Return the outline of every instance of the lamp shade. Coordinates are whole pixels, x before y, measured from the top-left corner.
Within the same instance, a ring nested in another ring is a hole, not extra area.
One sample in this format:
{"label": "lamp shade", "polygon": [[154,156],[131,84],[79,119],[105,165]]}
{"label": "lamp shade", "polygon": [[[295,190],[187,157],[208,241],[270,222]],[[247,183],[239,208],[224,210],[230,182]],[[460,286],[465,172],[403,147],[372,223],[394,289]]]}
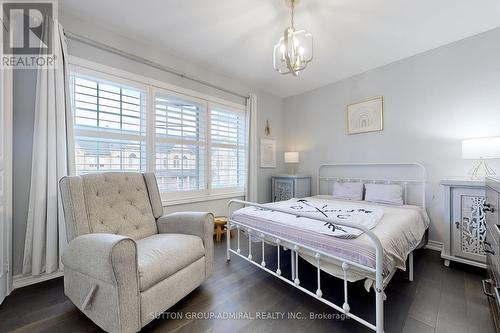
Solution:
{"label": "lamp shade", "polygon": [[462,140],[462,158],[467,159],[487,159],[500,158],[500,137],[489,137],[485,138],[478,138]]}
{"label": "lamp shade", "polygon": [[299,163],[299,152],[286,152],[285,151],[284,156],[285,163]]}

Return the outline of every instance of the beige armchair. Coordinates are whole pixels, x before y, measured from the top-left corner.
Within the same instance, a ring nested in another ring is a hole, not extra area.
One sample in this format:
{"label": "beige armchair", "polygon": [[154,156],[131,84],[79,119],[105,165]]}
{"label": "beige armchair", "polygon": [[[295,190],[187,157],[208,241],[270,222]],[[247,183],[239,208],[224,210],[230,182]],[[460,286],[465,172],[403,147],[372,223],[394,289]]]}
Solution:
{"label": "beige armchair", "polygon": [[153,173],[130,173],[114,172],[71,177],[65,177],[59,180],[69,243],[63,255],[65,293],[77,307],[101,328],[109,332],[136,332],[189,293],[211,276],[213,267],[213,215],[208,213],[189,212],[177,213],[164,216],[156,179]]}

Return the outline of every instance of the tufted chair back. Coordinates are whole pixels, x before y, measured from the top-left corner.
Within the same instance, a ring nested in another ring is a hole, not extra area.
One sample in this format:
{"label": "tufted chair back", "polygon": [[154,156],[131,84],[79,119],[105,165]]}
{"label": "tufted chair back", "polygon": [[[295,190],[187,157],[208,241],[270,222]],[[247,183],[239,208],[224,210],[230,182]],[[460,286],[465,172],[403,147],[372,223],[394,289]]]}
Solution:
{"label": "tufted chair back", "polygon": [[108,173],[91,174],[80,176],[65,177],[60,180],[61,195],[66,220],[68,241],[83,234],[94,233],[111,233],[130,237],[136,240],[158,233],[156,219],[163,214],[159,192],[154,173],[144,173],[110,172]]}

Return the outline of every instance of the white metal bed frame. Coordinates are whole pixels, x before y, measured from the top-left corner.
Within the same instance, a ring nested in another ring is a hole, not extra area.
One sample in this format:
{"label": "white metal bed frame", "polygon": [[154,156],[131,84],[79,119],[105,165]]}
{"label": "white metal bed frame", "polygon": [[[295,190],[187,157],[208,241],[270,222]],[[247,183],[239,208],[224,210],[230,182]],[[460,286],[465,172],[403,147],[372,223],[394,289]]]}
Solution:
{"label": "white metal bed frame", "polygon": [[[300,214],[291,210],[271,208],[265,205],[234,199],[228,202],[228,214],[229,218],[226,237],[227,243],[227,258],[229,262],[231,253],[238,256],[307,294],[364,325],[378,333],[384,333],[384,301],[386,297],[384,290],[383,263],[383,247],[377,236],[370,230],[364,227],[344,222],[333,221],[338,225],[354,228],[363,231],[371,240],[374,244],[376,252],[376,262],[375,269],[325,252],[288,239],[271,234],[232,219],[232,206],[236,204],[246,206],[252,206],[260,208],[312,219],[324,222],[333,222],[327,218],[319,218],[310,214]],[[331,181],[356,181],[368,183],[402,184],[404,191],[404,203],[407,204],[409,185],[418,185],[421,189],[422,193],[420,206],[425,208],[426,171],[424,166],[418,163],[338,163],[336,164],[323,164],[318,168],[317,181],[317,194],[321,194],[321,183],[326,181],[328,190]],[[376,317],[374,324],[350,312],[350,307],[348,301],[348,289],[347,272],[351,266],[375,274],[375,307]],[[320,173],[325,169],[339,167],[361,167],[413,167],[421,173],[417,178],[408,179],[394,178],[376,179],[363,177],[347,176],[338,177],[334,176],[324,176]],[[344,303],[340,306],[322,297],[320,272],[322,258],[327,258],[338,260],[344,273]],[[306,252],[313,253],[316,260],[317,276],[317,289],[315,293],[301,286],[299,277],[298,264],[299,252]],[[277,270],[273,271],[266,267],[265,256],[265,242],[267,242],[277,246]],[[282,276],[281,270],[280,253],[281,246],[284,250],[291,249],[291,279]],[[252,251],[252,237],[257,237],[262,243],[262,261],[259,263],[253,260]],[[246,256],[241,253],[240,240],[241,230],[248,234],[248,252]],[[230,233],[235,227],[237,231],[237,250],[232,249]],[[413,282],[413,251],[409,256],[409,280]],[[392,274],[384,280],[388,283],[392,276]]]}

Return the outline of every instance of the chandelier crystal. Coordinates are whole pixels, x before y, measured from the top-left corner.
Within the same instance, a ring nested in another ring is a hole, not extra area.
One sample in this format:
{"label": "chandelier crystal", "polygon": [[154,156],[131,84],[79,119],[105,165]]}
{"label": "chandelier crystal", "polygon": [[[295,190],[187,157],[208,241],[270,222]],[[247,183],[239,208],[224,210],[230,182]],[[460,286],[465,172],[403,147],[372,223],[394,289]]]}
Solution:
{"label": "chandelier crystal", "polygon": [[307,64],[313,60],[313,38],[312,34],[303,30],[296,30],[294,26],[294,7],[298,0],[287,0],[285,1],[291,5],[291,25],[284,30],[284,35],[280,38],[278,42],[274,47],[274,69],[281,74],[288,74],[290,73],[296,76],[307,67]]}

